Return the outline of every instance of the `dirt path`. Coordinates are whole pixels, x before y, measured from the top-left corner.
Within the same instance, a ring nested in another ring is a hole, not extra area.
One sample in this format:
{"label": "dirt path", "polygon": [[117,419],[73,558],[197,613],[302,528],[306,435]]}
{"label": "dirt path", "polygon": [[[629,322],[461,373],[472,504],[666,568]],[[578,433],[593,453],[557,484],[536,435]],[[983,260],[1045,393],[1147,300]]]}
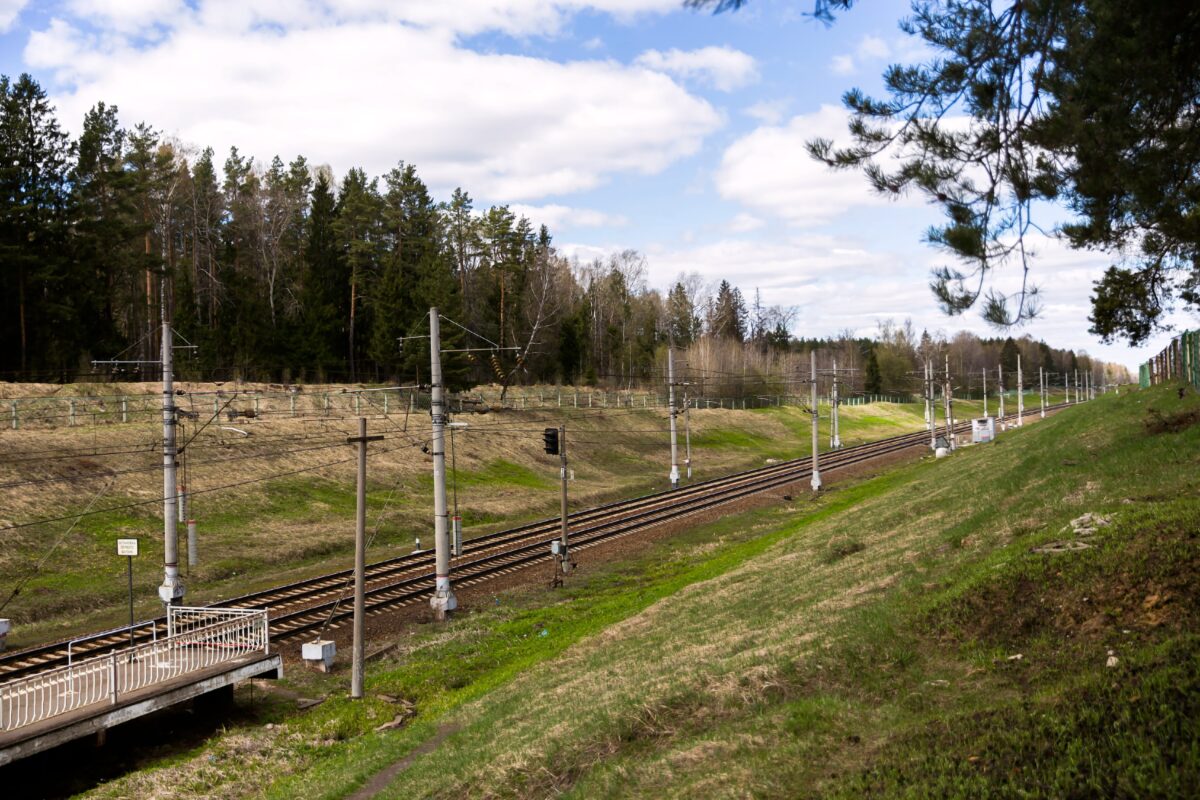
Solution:
{"label": "dirt path", "polygon": [[379,794],[384,789],[404,770],[417,758],[433,751],[448,737],[458,730],[458,726],[453,724],[443,724],[433,736],[406,755],[386,768],[376,773],[366,784],[349,796],[348,800],[369,800]]}

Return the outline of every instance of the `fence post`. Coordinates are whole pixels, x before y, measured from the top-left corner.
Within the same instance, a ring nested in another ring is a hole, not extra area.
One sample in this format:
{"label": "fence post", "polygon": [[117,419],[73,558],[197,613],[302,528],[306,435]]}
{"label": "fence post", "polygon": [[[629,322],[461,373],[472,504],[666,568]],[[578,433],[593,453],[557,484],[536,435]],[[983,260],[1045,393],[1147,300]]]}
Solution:
{"label": "fence post", "polygon": [[122,423],[128,423],[128,404],[127,397],[123,396],[121,402],[121,415]]}
{"label": "fence post", "polygon": [[76,402],[73,398],[69,400],[69,425],[73,427],[76,425]]}
{"label": "fence post", "polygon": [[11,426],[13,430],[19,429],[18,402],[15,400],[11,402]]}
{"label": "fence post", "polygon": [[118,684],[116,660],[116,652],[110,654],[109,661],[110,688],[111,694],[111,704],[116,705],[118,698]]}

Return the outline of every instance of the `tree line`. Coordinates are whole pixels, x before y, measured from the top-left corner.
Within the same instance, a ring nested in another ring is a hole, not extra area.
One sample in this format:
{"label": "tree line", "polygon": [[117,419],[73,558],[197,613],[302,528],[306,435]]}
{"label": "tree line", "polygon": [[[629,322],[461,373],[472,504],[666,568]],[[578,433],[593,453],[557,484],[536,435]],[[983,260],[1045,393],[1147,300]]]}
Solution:
{"label": "tree line", "polygon": [[[710,287],[697,275],[683,275],[665,294],[647,286],[647,259],[632,249],[580,264],[557,251],[549,230],[501,205],[479,210],[461,187],[446,201],[436,201],[412,164],[401,162],[380,178],[353,167],[341,178],[301,157],[262,164],[234,148],[220,161],[211,148],[195,151],[143,124],[123,129],[115,107],[98,102],[85,116],[78,139],[66,135],[45,93],[30,75],[0,79],[0,330],[0,376],[12,380],[67,381],[110,374],[92,367],[92,359],[157,362],[163,304],[182,345],[175,370],[183,378],[288,381],[420,381],[428,374],[428,308],[436,305],[450,321],[441,327],[448,354],[444,369],[450,386],[552,382],[637,386],[662,382],[667,343],[679,346],[681,369],[709,378],[710,386],[743,391],[804,369],[797,356],[813,348],[844,352],[843,366],[877,370],[876,391],[906,391],[920,345],[902,326],[883,326],[874,341],[845,335],[827,340],[796,340],[789,332],[795,310],[764,304],[756,291],[750,300],[727,280]],[[1026,342],[1020,345],[1047,364],[1063,365],[1076,357]],[[119,366],[122,379],[154,378],[150,363]],[[962,334],[948,346],[984,352],[996,345]]]}

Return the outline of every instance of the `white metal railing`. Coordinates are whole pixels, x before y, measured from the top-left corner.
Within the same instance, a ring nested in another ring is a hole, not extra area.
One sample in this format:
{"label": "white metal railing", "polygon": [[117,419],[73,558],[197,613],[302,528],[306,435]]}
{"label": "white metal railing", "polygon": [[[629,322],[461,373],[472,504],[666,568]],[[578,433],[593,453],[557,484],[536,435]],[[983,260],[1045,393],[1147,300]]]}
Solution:
{"label": "white metal railing", "polygon": [[87,635],[70,640],[67,644],[67,661],[68,665],[74,664],[74,652],[78,645],[119,634],[126,633],[133,639],[138,629],[145,628],[150,632],[152,640],[156,641],[158,637],[158,623],[153,619],[144,621]]}
{"label": "white metal railing", "polygon": [[268,619],[266,610],[220,609],[172,607],[168,614],[168,637],[78,661],[69,665],[0,684],[0,731],[12,730],[97,703],[115,704],[129,693],[256,652],[267,652],[269,646]]}

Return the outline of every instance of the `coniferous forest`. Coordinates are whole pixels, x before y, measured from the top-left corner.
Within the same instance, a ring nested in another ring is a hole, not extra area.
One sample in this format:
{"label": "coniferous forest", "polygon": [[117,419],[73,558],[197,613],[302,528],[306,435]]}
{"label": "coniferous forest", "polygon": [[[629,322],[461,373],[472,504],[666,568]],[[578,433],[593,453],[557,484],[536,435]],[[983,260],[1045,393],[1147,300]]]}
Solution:
{"label": "coniferous forest", "polygon": [[[661,356],[668,342],[694,351],[690,364],[714,377],[763,375],[801,366],[795,355],[817,346],[839,352],[842,366],[860,369],[866,391],[912,391],[917,358],[947,347],[961,372],[973,374],[1021,351],[1028,369],[1066,370],[1104,366],[1029,338],[982,340],[968,333],[939,343],[902,325],[881,324],[877,336],[798,340],[789,331],[795,312],[748,298],[727,280],[709,287],[696,275],[682,276],[665,295],[646,286],[646,258],[632,250],[582,264],[557,253],[551,232],[502,206],[476,208],[466,188],[436,201],[412,164],[400,161],[382,177],[354,167],[341,176],[300,156],[263,164],[235,148],[223,155],[171,140],[146,123],[123,129],[115,107],[99,101],[85,116],[77,140],[70,137],[37,80],[0,78],[0,186],[0,380],[49,382],[106,378],[112,372],[91,366],[92,360],[156,361],[163,302],[180,340],[196,347],[180,354],[175,372],[182,378],[302,381],[420,381],[428,368],[427,319],[431,305],[483,338],[443,325],[448,348],[497,347],[448,357],[445,371],[450,386],[547,382],[634,385],[661,378]],[[122,379],[154,378],[157,372],[131,364],[117,373]]]}

